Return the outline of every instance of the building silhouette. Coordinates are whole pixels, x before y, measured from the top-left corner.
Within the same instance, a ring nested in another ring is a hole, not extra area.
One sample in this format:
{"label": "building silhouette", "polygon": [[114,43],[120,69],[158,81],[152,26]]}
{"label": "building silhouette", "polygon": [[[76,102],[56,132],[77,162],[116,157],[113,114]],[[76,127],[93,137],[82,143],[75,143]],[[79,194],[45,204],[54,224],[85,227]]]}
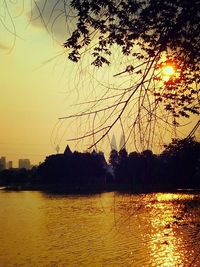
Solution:
{"label": "building silhouette", "polygon": [[5,158],[4,156],[0,158],[0,170],[2,170],[6,169],[6,156]]}
{"label": "building silhouette", "polygon": [[13,162],[12,161],[8,161],[8,167],[7,165],[8,169],[12,169],[13,167]]}
{"label": "building silhouette", "polygon": [[72,153],[71,149],[70,149],[69,145],[67,145],[64,152],[65,155],[71,155]]}
{"label": "building silhouette", "polygon": [[25,168],[26,169],[30,169],[31,168],[31,164],[29,159],[19,159],[18,164],[19,169]]}

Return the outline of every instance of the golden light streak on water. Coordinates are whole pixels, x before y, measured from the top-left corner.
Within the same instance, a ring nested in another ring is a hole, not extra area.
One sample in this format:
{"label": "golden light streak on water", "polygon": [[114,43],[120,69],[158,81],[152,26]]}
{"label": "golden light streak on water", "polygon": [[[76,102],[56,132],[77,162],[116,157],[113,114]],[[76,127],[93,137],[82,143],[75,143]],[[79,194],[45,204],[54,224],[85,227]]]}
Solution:
{"label": "golden light streak on water", "polygon": [[192,200],[194,196],[188,195],[159,193],[155,195],[156,202],[152,208],[150,212],[150,218],[152,230],[151,231],[150,245],[151,253],[151,266],[173,267],[178,266],[187,266],[186,263],[189,264],[188,258],[184,255],[187,255],[187,251],[185,246],[183,246],[184,242],[182,233],[177,230],[177,221],[175,221],[175,217],[181,220],[180,214],[179,216],[180,204],[176,201],[187,200]]}

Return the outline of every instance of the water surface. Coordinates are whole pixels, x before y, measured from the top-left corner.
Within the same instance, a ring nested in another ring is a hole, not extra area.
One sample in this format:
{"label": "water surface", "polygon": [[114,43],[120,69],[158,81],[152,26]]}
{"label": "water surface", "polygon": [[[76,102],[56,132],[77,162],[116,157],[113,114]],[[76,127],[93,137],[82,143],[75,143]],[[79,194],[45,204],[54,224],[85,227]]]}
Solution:
{"label": "water surface", "polygon": [[0,191],[0,266],[6,267],[13,266],[38,266],[67,266],[72,267],[77,266],[121,266],[125,267],[130,266],[138,267],[155,266],[195,266],[200,267],[199,249],[200,245],[200,195],[193,193],[161,193],[126,195],[114,193],[105,193],[100,195],[86,196],[53,195],[40,192],[25,191],[21,192],[10,192]]}

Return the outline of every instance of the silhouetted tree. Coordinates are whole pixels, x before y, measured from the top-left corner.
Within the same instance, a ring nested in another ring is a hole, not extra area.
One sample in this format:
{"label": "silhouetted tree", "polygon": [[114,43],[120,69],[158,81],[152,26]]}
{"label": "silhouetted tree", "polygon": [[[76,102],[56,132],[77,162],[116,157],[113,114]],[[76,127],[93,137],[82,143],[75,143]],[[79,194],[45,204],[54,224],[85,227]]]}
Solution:
{"label": "silhouetted tree", "polygon": [[112,150],[111,150],[109,158],[109,162],[112,166],[114,170],[114,172],[116,168],[119,161],[119,156],[118,152],[114,149]]}
{"label": "silhouetted tree", "polygon": [[165,149],[161,155],[162,161],[164,162],[163,169],[163,177],[166,177],[169,183],[176,185],[180,187],[198,187],[200,184],[200,171],[199,173],[200,165],[200,143],[195,141],[193,138],[187,138],[180,140],[174,139]]}
{"label": "silhouetted tree", "polygon": [[6,186],[29,185],[32,183],[33,171],[22,168],[23,169],[6,169],[0,172],[0,185]]}
{"label": "silhouetted tree", "polygon": [[[90,114],[99,114],[104,111],[107,113],[105,122],[112,116],[112,120],[108,125],[104,124],[101,128],[102,134],[95,142],[96,145],[105,135],[109,133],[118,120],[123,124],[127,117],[126,112],[134,118],[133,125],[129,130],[128,137],[135,127],[146,136],[146,139],[141,138],[140,142],[147,140],[147,144],[149,144],[153,130],[151,126],[152,121],[159,121],[158,110],[165,110],[167,114],[171,114],[170,122],[178,127],[178,117],[189,117],[190,114],[199,114],[199,94],[198,85],[200,77],[199,72],[199,53],[200,49],[199,34],[199,21],[200,17],[198,1],[183,0],[158,0],[130,1],[126,0],[118,1],[101,1],[75,0],[70,3],[77,15],[77,23],[75,28],[71,35],[67,40],[64,45],[69,51],[69,58],[75,62],[79,61],[84,53],[84,49],[87,47],[93,57],[92,64],[98,67],[111,64],[111,59],[110,55],[116,50],[111,47],[120,47],[123,55],[130,56],[131,62],[126,68],[116,75],[129,74],[134,81],[133,85],[123,90],[121,94],[113,96],[113,103],[108,107],[97,109],[93,100]],[[176,69],[176,74],[169,76],[167,80],[162,80],[162,68],[170,65]],[[131,112],[132,102],[137,97],[139,107],[137,116]],[[98,126],[91,130],[91,134],[98,135],[100,131]],[[161,121],[169,122],[169,115],[165,120],[163,116]],[[119,111],[113,116],[117,106]],[[107,99],[104,94],[102,101]],[[85,116],[87,112],[80,113]],[[96,103],[100,103],[99,98]]]}
{"label": "silhouetted tree", "polygon": [[141,184],[141,180],[140,176],[142,164],[141,166],[141,157],[140,153],[135,152],[131,152],[129,155],[128,160],[127,172],[129,177],[130,182],[133,186],[133,187]]}
{"label": "silhouetted tree", "polygon": [[42,183],[47,184],[64,185],[72,189],[82,188],[86,187],[90,187],[91,191],[97,187],[103,186],[105,182],[105,177],[106,167],[105,169],[106,162],[103,154],[99,153],[81,153],[76,151],[73,153],[67,153],[48,156],[44,162],[38,168],[38,173]]}
{"label": "silhouetted tree", "polygon": [[127,162],[128,154],[125,148],[123,149],[121,149],[118,154],[118,161],[115,172],[116,172],[117,183],[124,184],[122,183],[127,184],[128,182],[129,176],[127,174],[127,170],[126,172],[127,166]]}
{"label": "silhouetted tree", "polygon": [[[200,17],[198,0],[134,0],[123,0],[119,1],[111,0],[101,1],[97,0],[72,0],[71,2],[59,1],[52,6],[47,22],[51,20],[55,12],[55,18],[49,28],[53,28],[56,19],[66,15],[67,24],[71,25],[70,36],[64,44],[70,59],[75,62],[79,61],[85,53],[89,53],[92,65],[99,67],[112,63],[112,58],[118,58],[110,56],[116,52],[116,46],[125,57],[126,64],[119,73],[113,75],[130,75],[131,85],[118,88],[120,92],[112,91],[110,84],[102,94],[94,99],[87,100],[87,108],[77,113],[59,119],[65,119],[75,117],[83,117],[94,122],[89,124],[86,133],[76,138],[92,138],[92,147],[100,142],[110,132],[119,121],[126,134],[126,144],[128,140],[135,141],[135,135],[139,140],[140,150],[150,146],[153,141],[154,131],[157,121],[171,127],[173,124],[176,128],[180,122],[179,117],[188,117],[192,114],[199,114],[199,56],[200,47],[199,36],[199,21]],[[3,5],[5,14],[0,22],[4,28],[8,29],[16,37],[14,24],[11,18],[8,1],[4,1]],[[47,31],[48,27],[43,17],[45,8],[49,1],[40,1],[40,5],[33,1]],[[163,80],[162,68],[169,65],[173,66],[176,70],[176,74],[169,76],[167,80]],[[8,23],[14,27],[11,31],[6,26],[6,17],[11,19]],[[132,118],[131,123],[127,122],[128,118]],[[73,14],[73,23],[70,22]],[[99,117],[104,119],[94,120]],[[70,33],[66,32],[66,37]]]}
{"label": "silhouetted tree", "polygon": [[120,150],[119,153],[119,163],[121,163],[127,160],[128,154],[125,148],[124,148]]}

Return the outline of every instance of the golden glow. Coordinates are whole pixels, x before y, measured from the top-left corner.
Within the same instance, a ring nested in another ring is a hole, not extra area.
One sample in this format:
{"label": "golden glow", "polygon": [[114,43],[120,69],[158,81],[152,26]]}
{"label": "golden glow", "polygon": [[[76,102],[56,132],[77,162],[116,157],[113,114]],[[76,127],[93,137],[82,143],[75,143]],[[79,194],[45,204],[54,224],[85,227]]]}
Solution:
{"label": "golden glow", "polygon": [[170,65],[167,65],[163,67],[162,70],[162,79],[165,81],[169,81],[169,80],[173,75],[174,77],[174,75],[176,71],[174,66]]}
{"label": "golden glow", "polygon": [[[0,81],[1,95],[0,101],[1,113],[1,141],[0,146],[1,156],[6,156],[6,160],[13,160],[15,168],[19,158],[30,158],[32,164],[38,164],[38,162],[44,160],[45,156],[56,152],[55,148],[58,144],[60,148],[60,153],[64,150],[68,142],[66,140],[85,135],[89,130],[94,128],[87,116],[77,120],[73,119],[64,121],[57,122],[57,118],[67,115],[71,115],[82,112],[85,110],[94,110],[111,106],[115,103],[117,95],[117,91],[132,87],[137,81],[139,75],[121,75],[117,76],[113,75],[119,73],[126,68],[131,61],[130,57],[122,57],[120,49],[115,46],[113,48],[111,60],[114,64],[99,69],[95,68],[90,63],[93,59],[87,54],[78,65],[67,60],[62,47],[52,42],[52,37],[45,32],[42,28],[33,26],[26,27],[27,23],[27,14],[31,8],[29,5],[24,11],[24,15],[19,16],[13,11],[13,18],[18,18],[14,22],[17,32],[20,37],[16,39],[16,43],[13,48],[10,54],[5,53],[7,46],[11,48],[13,37],[0,22],[0,32],[4,38],[0,47],[1,67],[0,65],[1,77]],[[137,112],[138,100],[140,90],[137,90],[132,103],[126,107],[123,117],[124,121],[127,126],[125,130],[126,135],[135,135],[135,132],[130,131],[130,126],[134,117]],[[161,85],[170,79],[173,70],[170,66],[170,61],[164,55],[156,71],[160,72],[156,75]],[[94,141],[92,137],[83,142],[78,141],[69,143],[71,149],[83,151],[87,149]],[[95,128],[104,121],[108,122],[104,126],[108,127],[116,114],[107,119],[101,116],[95,116]],[[98,144],[98,149],[104,151],[108,155],[110,152],[109,138],[105,138],[102,142]],[[107,97],[105,101],[98,101],[98,106],[87,104],[78,104],[101,98],[103,96]],[[118,140],[121,134],[121,127],[119,123],[112,130]],[[154,152],[160,153],[160,143],[159,136],[153,144]],[[144,137],[141,143],[141,135],[136,136],[139,148],[144,148],[146,140]],[[129,142],[129,150],[134,152],[136,142]],[[145,122],[141,128],[142,120],[136,127],[142,131],[147,128]],[[158,127],[155,131],[163,138],[165,133]],[[170,135],[166,135],[165,143],[170,143]],[[137,61],[133,63],[139,65],[141,61]],[[19,3],[24,1],[9,1]],[[25,0],[26,4],[32,2]],[[102,132],[99,133],[97,140],[100,136]],[[176,69],[175,79],[177,76],[177,71]],[[165,128],[164,121],[162,127]],[[112,114],[107,111],[106,114]]]}
{"label": "golden glow", "polygon": [[175,70],[173,66],[167,66],[163,68],[163,74],[166,75],[170,76],[174,74],[175,72]]}
{"label": "golden glow", "polygon": [[161,202],[164,201],[173,201],[182,199],[185,200],[192,200],[193,198],[193,196],[189,194],[181,194],[165,193],[166,194],[161,193],[157,193],[156,195],[157,201]]}
{"label": "golden glow", "polygon": [[180,198],[184,198],[184,196],[172,194],[164,194],[161,193],[154,195],[158,202],[152,206],[152,210],[150,212],[150,217],[152,229],[151,232],[151,242],[150,246],[151,250],[151,266],[164,266],[168,267],[179,266],[183,266],[185,258],[184,256],[185,252],[184,248],[181,246],[182,242],[182,236],[175,234],[173,226],[174,218],[178,213],[179,209],[175,204],[174,206],[172,201]]}

